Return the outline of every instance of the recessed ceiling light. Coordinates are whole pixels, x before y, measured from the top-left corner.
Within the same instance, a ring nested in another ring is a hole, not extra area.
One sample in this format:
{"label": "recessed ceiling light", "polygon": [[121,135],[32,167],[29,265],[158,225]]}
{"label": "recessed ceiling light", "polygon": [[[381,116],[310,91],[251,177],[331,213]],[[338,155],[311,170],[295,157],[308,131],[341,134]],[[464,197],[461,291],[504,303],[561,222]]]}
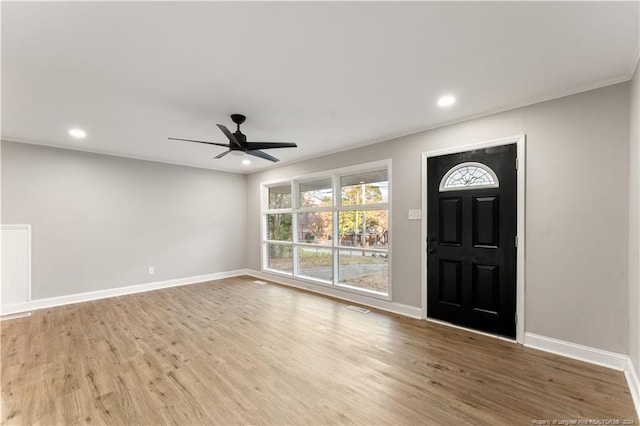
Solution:
{"label": "recessed ceiling light", "polygon": [[439,98],[437,102],[439,107],[447,107],[453,105],[456,101],[455,97],[451,95],[444,95]]}
{"label": "recessed ceiling light", "polygon": [[81,129],[75,128],[69,130],[69,133],[72,137],[81,139],[86,137],[86,132]]}
{"label": "recessed ceiling light", "polygon": [[243,165],[250,165],[251,163],[252,162],[248,159],[243,159],[242,162]]}

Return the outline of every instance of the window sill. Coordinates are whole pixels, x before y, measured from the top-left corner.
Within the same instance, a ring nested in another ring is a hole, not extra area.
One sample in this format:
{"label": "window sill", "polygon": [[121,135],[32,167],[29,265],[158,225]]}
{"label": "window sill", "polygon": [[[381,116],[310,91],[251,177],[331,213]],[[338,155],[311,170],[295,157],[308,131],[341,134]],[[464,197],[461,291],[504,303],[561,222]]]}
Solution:
{"label": "window sill", "polygon": [[[265,268],[262,268],[261,272],[279,276],[293,280],[301,284],[315,285],[340,292],[349,293],[385,301],[391,301],[391,297],[390,294],[360,288],[347,285],[348,284],[332,284],[325,281],[313,279],[308,277],[296,276],[291,273]],[[315,291],[313,288],[306,286],[305,288],[311,291]]]}

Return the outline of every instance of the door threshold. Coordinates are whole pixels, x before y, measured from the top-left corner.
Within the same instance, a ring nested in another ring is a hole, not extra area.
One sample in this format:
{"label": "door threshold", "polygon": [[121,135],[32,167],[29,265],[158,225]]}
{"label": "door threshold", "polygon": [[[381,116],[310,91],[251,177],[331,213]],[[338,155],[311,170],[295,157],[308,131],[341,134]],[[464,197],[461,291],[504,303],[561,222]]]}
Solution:
{"label": "door threshold", "polygon": [[493,338],[512,343],[518,343],[515,338],[510,338],[503,336],[489,333],[474,329],[461,326],[448,322],[440,320],[427,317],[426,319],[427,321],[454,328],[465,331],[485,336]]}

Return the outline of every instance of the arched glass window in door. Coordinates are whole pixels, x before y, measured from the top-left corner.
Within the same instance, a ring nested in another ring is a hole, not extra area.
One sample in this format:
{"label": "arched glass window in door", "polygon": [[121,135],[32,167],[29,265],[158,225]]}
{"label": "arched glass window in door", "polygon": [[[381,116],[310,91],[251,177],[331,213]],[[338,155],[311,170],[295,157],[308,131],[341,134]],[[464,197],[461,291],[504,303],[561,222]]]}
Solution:
{"label": "arched glass window in door", "polygon": [[480,187],[489,188],[495,188],[499,187],[499,181],[497,176],[491,168],[481,163],[475,162],[465,162],[455,166],[448,171],[441,180],[439,188],[441,192],[446,191],[476,189]]}

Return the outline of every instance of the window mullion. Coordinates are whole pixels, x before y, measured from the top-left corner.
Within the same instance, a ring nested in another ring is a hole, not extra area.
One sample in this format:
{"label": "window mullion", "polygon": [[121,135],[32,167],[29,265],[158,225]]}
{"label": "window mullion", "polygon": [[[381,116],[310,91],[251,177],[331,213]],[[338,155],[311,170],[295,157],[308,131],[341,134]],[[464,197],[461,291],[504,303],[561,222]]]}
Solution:
{"label": "window mullion", "polygon": [[299,213],[312,212],[333,212],[335,208],[326,206],[324,207],[301,207],[295,210],[295,211]]}
{"label": "window mullion", "polygon": [[298,227],[298,215],[295,211],[292,215],[292,259],[293,265],[292,272],[294,276],[298,275],[299,268],[298,261],[299,258],[298,253],[298,234],[299,236]]}
{"label": "window mullion", "polygon": [[296,181],[292,181],[292,197],[291,206],[294,212],[298,210],[299,206],[299,199],[298,182]]}
{"label": "window mullion", "polygon": [[388,210],[389,208],[388,203],[380,203],[376,204],[358,204],[343,206],[338,207],[338,211],[343,211],[366,210]]}
{"label": "window mullion", "polygon": [[293,209],[289,208],[283,208],[281,209],[268,209],[264,210],[264,213],[269,214],[280,214],[291,213]]}
{"label": "window mullion", "polygon": [[332,215],[333,225],[332,248],[332,253],[333,277],[332,284],[337,286],[339,279],[339,254],[337,247],[339,243],[339,216],[338,212],[341,201],[340,180],[338,174],[333,174],[333,190],[334,194],[333,199],[333,210]]}

